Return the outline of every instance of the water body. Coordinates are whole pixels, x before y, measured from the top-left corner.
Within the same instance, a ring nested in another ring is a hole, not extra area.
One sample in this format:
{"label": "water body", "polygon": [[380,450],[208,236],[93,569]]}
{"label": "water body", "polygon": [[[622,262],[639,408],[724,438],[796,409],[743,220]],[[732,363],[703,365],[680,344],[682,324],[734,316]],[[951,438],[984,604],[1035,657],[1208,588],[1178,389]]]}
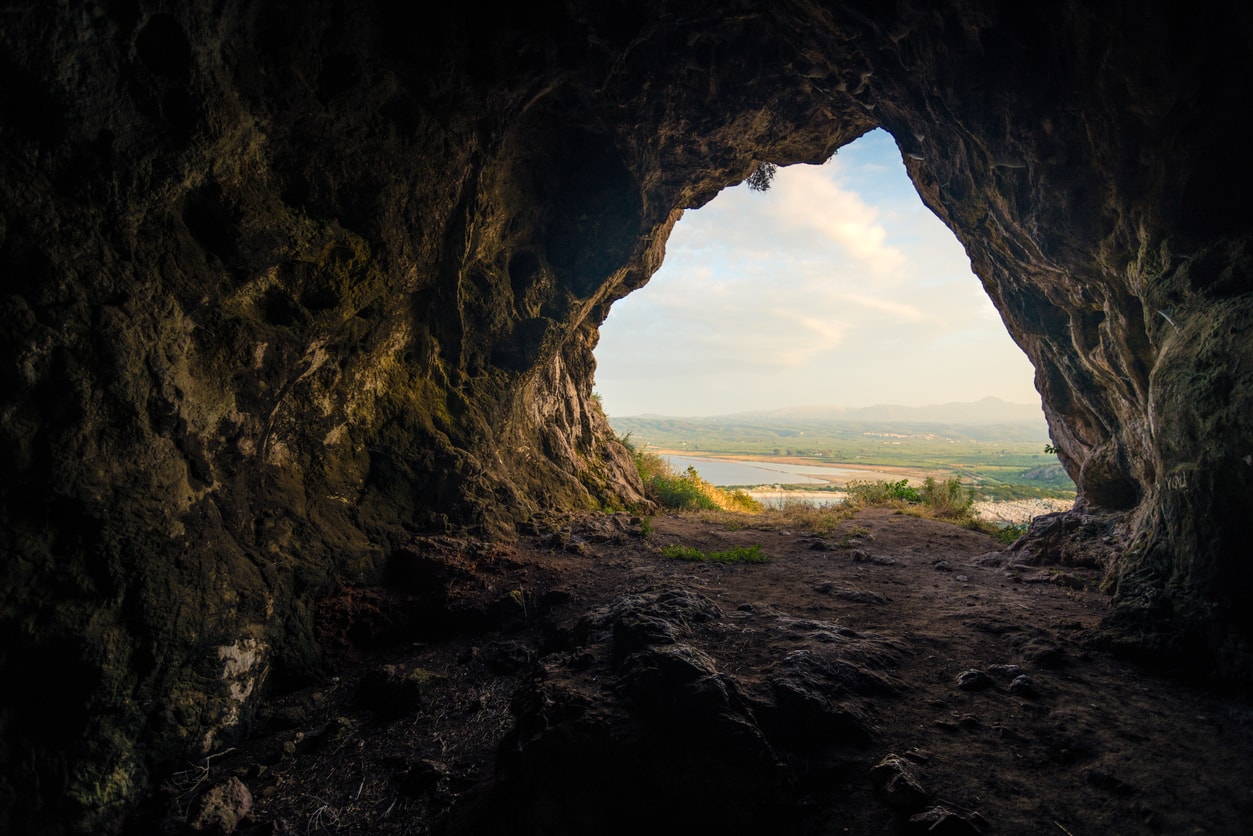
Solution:
{"label": "water body", "polygon": [[767,508],[782,508],[797,502],[802,502],[815,507],[823,507],[840,505],[846,501],[847,496],[844,492],[822,491],[809,491],[799,490],[783,491],[755,489],[746,492]]}
{"label": "water body", "polygon": [[[662,456],[679,472],[685,471],[689,466],[693,466],[702,478],[717,486],[742,485],[823,485],[852,478],[865,478],[865,472],[853,469],[816,465],[785,464],[767,461],[720,459],[674,455]],[[814,474],[819,474],[827,478],[817,478]]]}

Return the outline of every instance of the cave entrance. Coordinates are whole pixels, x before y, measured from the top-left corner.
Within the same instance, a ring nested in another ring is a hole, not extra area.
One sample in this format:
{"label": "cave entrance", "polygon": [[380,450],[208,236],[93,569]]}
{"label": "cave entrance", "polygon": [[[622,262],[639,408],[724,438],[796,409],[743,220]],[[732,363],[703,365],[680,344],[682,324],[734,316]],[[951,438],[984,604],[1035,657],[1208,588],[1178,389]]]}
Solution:
{"label": "cave entrance", "polygon": [[[896,448],[879,459],[923,466],[945,452],[922,442],[927,430],[905,431],[903,424],[1018,423],[1020,428],[995,431],[956,430],[950,443],[967,442],[987,448],[989,465],[1006,449],[1014,454],[1014,475],[1044,466],[1060,488],[1072,487],[1054,458],[1043,454],[1048,437],[1030,362],[1010,337],[953,233],[923,204],[907,174],[894,139],[878,129],[847,146],[824,165],[781,167],[768,191],[758,193],[745,184],[726,189],[705,207],[685,214],[670,236],[664,264],[645,288],[616,303],[602,327],[597,352],[597,392],[615,428],[660,447],[679,450],[817,455],[841,446],[849,457],[867,457],[873,442]],[[785,429],[767,426],[776,418],[832,420],[845,411],[892,405],[914,408],[953,403],[974,404],[963,409],[920,411],[880,409],[844,415],[859,425],[863,444],[812,443],[798,434],[789,443]],[[673,434],[649,425],[650,416],[706,417],[781,411],[753,422],[730,420],[672,424]],[[759,432],[741,425],[759,423]],[[920,458],[910,463],[908,449]]]}

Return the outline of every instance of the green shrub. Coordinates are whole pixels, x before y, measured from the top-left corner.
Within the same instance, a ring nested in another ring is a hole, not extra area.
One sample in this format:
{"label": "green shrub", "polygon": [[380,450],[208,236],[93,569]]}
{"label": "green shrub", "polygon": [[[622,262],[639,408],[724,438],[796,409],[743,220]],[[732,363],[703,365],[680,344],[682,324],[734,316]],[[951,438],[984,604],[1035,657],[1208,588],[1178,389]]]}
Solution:
{"label": "green shrub", "polygon": [[939,482],[931,477],[926,477],[921,490],[921,502],[930,508],[936,516],[947,519],[962,520],[973,516],[975,489],[964,487],[956,477]]}
{"label": "green shrub", "polygon": [[623,442],[631,452],[647,496],[662,508],[685,511],[704,510],[722,510],[755,513],[761,510],[761,505],[743,490],[728,491],[720,489],[701,478],[694,467],[689,466],[684,472],[678,473],[662,456],[633,448],[624,437]]}
{"label": "green shrub", "polygon": [[956,476],[941,482],[927,476],[920,488],[910,487],[907,480],[867,482],[850,482],[847,487],[850,496],[862,504],[876,506],[923,505],[930,516],[959,521],[973,517],[975,490],[964,486]]}
{"label": "green shrub", "polygon": [[706,552],[693,547],[674,545],[662,548],[663,556],[670,559],[698,562],[709,562],[726,564],[735,563],[768,563],[771,559],[761,551],[761,545],[743,546],[737,546],[721,552]]}
{"label": "green shrub", "polygon": [[996,527],[995,531],[991,532],[992,536],[999,541],[1005,544],[1011,544],[1025,534],[1029,526],[1029,523],[1015,523]]}
{"label": "green shrub", "polygon": [[903,479],[895,482],[881,481],[855,481],[849,482],[846,488],[849,495],[861,503],[874,506],[885,505],[894,505],[903,502],[916,503],[922,501],[922,497],[918,490],[908,485],[908,480]]}

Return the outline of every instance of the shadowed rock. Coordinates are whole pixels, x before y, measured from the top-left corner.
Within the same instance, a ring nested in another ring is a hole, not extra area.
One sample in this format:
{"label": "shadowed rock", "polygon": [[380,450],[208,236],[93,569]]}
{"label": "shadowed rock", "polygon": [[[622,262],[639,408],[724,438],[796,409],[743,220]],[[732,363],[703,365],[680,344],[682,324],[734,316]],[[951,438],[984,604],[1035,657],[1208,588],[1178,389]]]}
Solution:
{"label": "shadowed rock", "polygon": [[[140,0],[71,13],[35,1],[10,5],[0,28],[0,357],[3,361],[0,509],[1,823],[13,828],[98,830],[115,825],[155,769],[225,746],[243,732],[267,683],[302,681],[320,666],[316,600],[346,582],[376,582],[413,533],[466,529],[508,537],[514,524],[547,509],[627,506],[642,501],[640,482],[591,393],[597,330],[614,302],[648,282],[678,216],[767,163],[816,162],[876,126],[892,133],[923,202],[954,230],[1011,334],[1033,362],[1054,445],[1080,493],[1074,514],[1099,521],[1041,533],[1040,558],[1101,567],[1114,600],[1103,634],[1110,646],[1228,678],[1251,677],[1253,563],[1246,559],[1247,521],[1253,517],[1253,218],[1248,57],[1253,13],[1241,2],[994,5],[966,0],[885,4],[715,3],[570,4],[496,14],[480,4],[308,3],[297,16],[277,2],[170,5]],[[47,660],[56,660],[61,685],[40,685]]]}

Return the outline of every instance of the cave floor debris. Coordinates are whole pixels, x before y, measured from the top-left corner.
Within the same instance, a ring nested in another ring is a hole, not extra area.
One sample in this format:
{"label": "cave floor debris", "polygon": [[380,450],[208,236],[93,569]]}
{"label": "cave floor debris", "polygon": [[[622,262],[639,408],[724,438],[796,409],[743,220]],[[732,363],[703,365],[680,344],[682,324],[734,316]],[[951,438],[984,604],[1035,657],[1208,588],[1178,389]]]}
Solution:
{"label": "cave floor debris", "polygon": [[[238,833],[580,833],[599,819],[595,832],[748,832],[773,821],[790,833],[1237,833],[1253,814],[1253,704],[1111,658],[1087,640],[1108,604],[1095,570],[1013,566],[986,535],[883,509],[864,509],[822,538],[797,531],[728,530],[687,516],[656,516],[645,526],[623,514],[577,517],[504,547],[439,537],[420,540],[394,560],[388,588],[348,588],[324,602],[318,621],[336,667],[325,679],[270,696],[249,739],[170,776],[131,822],[131,832],[178,832],[200,817],[210,790],[238,778],[252,798],[238,811]],[[710,551],[759,544],[773,562],[738,566],[665,559],[660,548],[674,544]]]}

